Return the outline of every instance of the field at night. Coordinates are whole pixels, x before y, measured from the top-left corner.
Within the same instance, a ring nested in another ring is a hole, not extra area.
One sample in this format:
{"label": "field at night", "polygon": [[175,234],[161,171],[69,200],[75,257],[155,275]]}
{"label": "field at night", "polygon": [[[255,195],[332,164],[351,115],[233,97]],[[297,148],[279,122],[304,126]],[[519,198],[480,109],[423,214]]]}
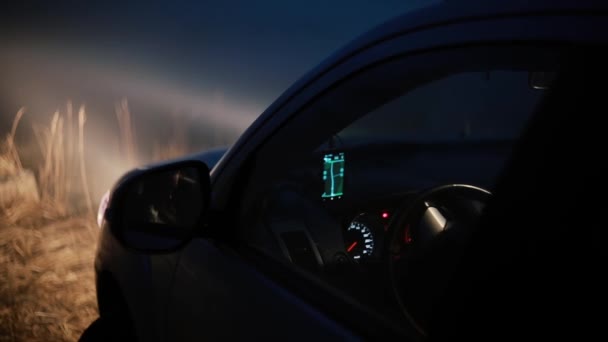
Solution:
{"label": "field at night", "polygon": [[606,340],[602,313],[606,284],[601,270],[606,269],[603,220],[605,179],[605,126],[601,121],[606,105],[608,2],[556,0],[488,2],[462,0],[152,1],[30,1],[11,2],[0,11],[0,342],[62,341],[455,341],[479,338]]}
{"label": "field at night", "polygon": [[369,2],[365,0],[327,2],[319,0],[288,3],[282,1],[250,2],[177,1],[150,1],[144,5],[122,1],[86,2],[52,2],[41,1],[15,2],[0,11],[0,247],[0,341],[75,341],[98,316],[93,264],[100,231],[97,221],[99,203],[102,197],[125,172],[142,165],[218,148],[221,152],[233,145],[254,120],[294,82],[345,43],[401,12],[426,6],[427,0]]}
{"label": "field at night", "polygon": [[[32,129],[40,149],[35,163],[31,162],[31,156],[23,157],[22,149],[16,143],[16,132],[27,132],[20,124],[27,111],[21,108],[15,116],[10,131],[5,133],[0,158],[0,276],[0,334],[2,341],[50,340],[55,341],[74,341],[98,315],[94,284],[93,260],[99,229],[96,222],[98,197],[92,197],[89,185],[87,166],[95,163],[85,156],[87,141],[85,135],[86,111],[83,106],[76,112],[68,102],[65,112],[57,111],[50,117],[48,125],[33,125]],[[143,161],[135,155],[137,145],[127,104],[124,100],[116,108],[116,118],[120,127],[121,149],[116,154],[124,153],[131,164],[124,164],[124,171]],[[156,145],[153,161],[172,158],[184,154],[187,150],[183,137],[175,136],[167,145]],[[24,166],[22,159],[29,159],[30,169]]]}

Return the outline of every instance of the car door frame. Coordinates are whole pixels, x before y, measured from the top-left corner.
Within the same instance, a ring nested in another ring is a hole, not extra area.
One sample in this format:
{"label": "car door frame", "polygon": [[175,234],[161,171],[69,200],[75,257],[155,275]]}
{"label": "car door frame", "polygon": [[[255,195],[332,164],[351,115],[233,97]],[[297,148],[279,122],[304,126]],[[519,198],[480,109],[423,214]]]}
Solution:
{"label": "car door frame", "polygon": [[[482,44],[511,43],[515,42],[533,44],[538,43],[571,45],[575,48],[577,44],[606,44],[605,39],[597,32],[603,32],[597,27],[606,27],[606,12],[591,14],[587,12],[564,16],[563,12],[548,11],[545,13],[537,12],[533,15],[519,12],[498,17],[491,15],[448,22],[445,21],[416,28],[401,30],[399,34],[393,34],[389,28],[383,33],[373,33],[372,38],[364,37],[358,42],[330,59],[291,88],[261,116],[228,152],[211,172],[213,192],[213,211],[217,214],[237,212],[241,196],[242,182],[246,182],[251,171],[251,163],[256,151],[290,121],[295,119],[302,109],[321,95],[328,89],[350,75],[391,58],[444,48]],[[218,225],[209,229],[206,236],[216,240],[225,248],[232,249],[243,256],[242,260],[253,268],[258,269],[270,279],[289,289],[290,279],[278,279],[274,272],[270,275],[266,273],[268,269],[267,260],[243,251],[233,237],[234,231],[228,227],[235,223],[229,220],[220,225],[219,221],[211,221],[209,225]],[[364,330],[373,332],[381,321],[366,321],[374,325]],[[578,24],[575,32],[567,28],[573,21]],[[331,298],[332,294],[325,294],[320,300]],[[332,319],[339,321],[339,317],[331,315]],[[294,273],[287,273],[288,278]],[[317,307],[313,301],[312,306]]]}
{"label": "car door frame", "polygon": [[[599,44],[605,42],[600,27],[606,27],[605,20],[608,16],[608,4],[601,10],[591,10],[583,4],[575,4],[569,9],[551,7],[552,2],[540,1],[549,6],[543,10],[536,8],[525,10],[514,8],[489,9],[487,14],[472,14],[456,9],[450,12],[448,7],[420,11],[411,16],[400,17],[359,38],[336,53],[304,76],[279,97],[243,134],[211,171],[211,180],[213,192],[212,203],[213,209],[223,211],[233,197],[232,192],[237,186],[238,173],[247,172],[246,163],[255,150],[318,96],[341,80],[358,71],[387,59],[439,48],[463,46],[487,43],[526,42],[530,43],[539,42],[559,44]],[[577,30],[570,29],[574,22]]]}
{"label": "car door frame", "polygon": [[[373,311],[310,274],[297,269],[290,264],[255,249],[246,247],[246,239],[232,246],[243,256],[245,261],[271,279],[306,301],[322,312],[365,338],[407,338],[413,340],[422,338],[412,325],[397,325],[396,321],[388,319]],[[440,70],[440,74],[455,72],[462,67],[460,63],[452,63],[448,56],[459,55],[471,55],[491,49],[496,50],[492,55],[497,56],[497,50],[505,51],[515,44],[511,43],[495,44],[479,43],[460,47],[437,48],[423,53],[396,57],[376,64],[377,69],[391,69],[388,65],[401,64],[412,64],[407,68],[414,76],[409,82],[415,86],[426,83],[423,76],[430,70]],[[292,132],[297,128],[305,132],[315,126],[314,122],[308,122],[306,126],[300,126],[307,113],[314,112],[316,108],[328,108],[322,104],[324,96],[329,98],[328,93],[325,93],[302,111],[300,116],[285,124],[282,131],[266,140],[255,155],[250,179],[244,178],[244,183],[257,186],[266,183],[255,177],[260,174],[266,174],[266,180],[273,178],[274,174],[270,174],[268,169],[258,169],[258,167],[274,159],[282,147],[278,144],[273,144],[273,139],[284,143],[286,137],[297,141],[299,136],[284,132],[289,126]],[[239,197],[244,202],[260,201],[259,192],[244,186],[244,195]],[[536,49],[525,45],[519,47],[519,61],[527,56],[521,52],[535,50],[542,52],[556,47],[550,45]],[[286,142],[290,149],[289,153],[299,155],[302,149]],[[522,62],[502,62],[506,66],[516,66]],[[246,219],[237,226],[247,227],[249,221]],[[289,163],[289,157],[281,158],[281,163]],[[481,55],[476,61],[483,61],[487,56]],[[338,89],[344,87],[341,83],[332,88]],[[330,115],[330,109],[319,116]],[[422,65],[426,62],[430,63],[426,68]],[[342,103],[343,97],[336,102]],[[421,70],[413,71],[418,66]]]}

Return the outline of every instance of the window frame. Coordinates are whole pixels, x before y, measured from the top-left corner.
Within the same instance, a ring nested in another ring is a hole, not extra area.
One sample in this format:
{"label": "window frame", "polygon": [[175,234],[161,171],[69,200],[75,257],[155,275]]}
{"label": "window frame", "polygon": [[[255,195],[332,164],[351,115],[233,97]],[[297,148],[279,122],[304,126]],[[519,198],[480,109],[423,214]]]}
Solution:
{"label": "window frame", "polygon": [[[418,87],[449,74],[471,71],[483,71],[482,66],[494,69],[498,68],[517,70],[536,67],[541,70],[552,57],[552,63],[557,70],[560,61],[554,57],[558,54],[555,50],[566,50],[569,46],[540,42],[541,47],[516,43],[495,44],[491,43],[473,45],[440,47],[432,50],[392,57],[357,71],[334,84],[292,116],[291,120],[267,138],[250,157],[250,167],[247,172],[242,174],[244,186],[240,199],[238,214],[259,200],[259,186],[273,180],[277,174],[276,156],[286,152],[285,146],[290,146],[289,154],[308,153],[323,143],[331,135],[385,103]],[[392,83],[395,87],[391,91],[392,95],[380,94],[373,94],[372,99],[363,104],[350,103],[352,98],[361,99],[361,85],[369,83],[378,84]],[[322,137],[307,145],[302,144],[310,131]],[[284,154],[280,159],[280,164],[298,161],[292,156]],[[409,79],[401,84],[394,84],[401,81],[394,69],[400,69],[399,74],[407,74]],[[360,79],[368,76],[371,72],[373,78],[386,77],[382,81],[370,82]],[[341,112],[355,112],[347,117],[332,114]],[[535,53],[536,63],[524,61]],[[471,69],[470,64],[480,63],[479,68]],[[478,59],[464,58],[476,54]],[[387,77],[392,78],[389,83]]]}
{"label": "window frame", "polygon": [[[540,42],[560,44],[570,44],[575,49],[578,44],[591,45],[604,44],[607,40],[600,29],[607,26],[605,19],[608,15],[607,11],[564,10],[557,11],[550,8],[543,10],[507,12],[500,15],[496,14],[507,9],[489,10],[487,15],[465,16],[456,13],[453,19],[439,19],[445,15],[450,16],[451,11],[440,14],[429,8],[430,19],[422,20],[414,12],[411,16],[413,21],[409,24],[408,15],[386,24],[368,34],[362,36],[326,60],[299,80],[277,99],[243,134],[211,171],[211,182],[213,190],[212,209],[217,211],[234,210],[234,199],[239,196],[241,183],[235,181],[247,175],[251,165],[250,158],[266,140],[279,130],[310,102],[341,79],[368,66],[391,57],[432,50],[440,47],[472,45],[482,43],[510,43],[517,42],[531,44]],[[576,31],[570,28],[576,23]]]}
{"label": "window frame", "polygon": [[[337,90],[353,79],[360,78],[362,74],[369,72],[372,68],[389,69],[396,63],[406,66],[402,72],[419,75],[411,79],[412,85],[410,89],[428,83],[428,69],[439,69],[442,75],[465,70],[463,66],[472,63],[472,59],[454,59],[453,52],[462,55],[478,54],[479,61],[484,61],[493,66],[498,64],[488,60],[488,48],[496,52],[492,55],[506,66],[513,63],[513,55],[505,57],[504,52],[519,48],[520,58],[528,58],[532,50],[545,54],[550,49],[549,55],[556,55],[555,49],[563,49],[563,45],[549,43],[539,48],[531,44],[509,43],[500,44],[492,43],[471,45],[439,47],[431,50],[391,57],[354,73],[334,84],[300,111],[294,114],[291,120],[267,139],[251,157],[249,170],[244,176],[243,182],[246,186],[242,190],[243,195],[240,199],[237,225],[241,227],[251,227],[250,215],[242,215],[250,203],[255,203],[259,200],[257,187],[262,183],[255,179],[260,174],[265,174],[266,170],[259,168],[272,159],[276,152],[282,150],[286,144],[284,138],[289,137],[294,140],[298,140],[297,131],[305,131],[307,127],[314,127],[318,121],[312,121],[302,127],[302,120],[306,121],[307,113],[318,111],[317,118],[326,117],[327,113],[316,110],[325,106],[324,100],[332,96],[332,91]],[[380,314],[371,310],[313,275],[294,267],[284,260],[280,260],[252,247],[247,245],[247,236],[242,230],[238,230],[238,249],[246,261],[286,287],[339,321],[346,323],[350,327],[357,327],[364,336],[374,336],[378,328],[392,336],[404,336],[414,339],[421,338],[413,328],[400,326],[403,322],[395,322]],[[438,57],[442,63],[428,64],[432,57]],[[394,73],[382,72],[383,75],[395,76]],[[539,62],[548,60],[539,56]],[[370,111],[364,111],[358,118]],[[533,63],[522,62],[529,66]],[[401,96],[402,92],[394,96]]]}
{"label": "window frame", "polygon": [[[240,206],[245,195],[246,185],[250,183],[259,150],[286,125],[293,121],[309,104],[343,79],[376,63],[392,58],[434,51],[441,48],[474,46],[478,44],[505,44],[516,43],[532,45],[540,43],[552,44],[577,48],[579,44],[585,45],[604,44],[607,39],[600,34],[600,27],[606,27],[606,13],[574,13],[543,11],[532,13],[513,13],[500,16],[481,16],[448,22],[430,22],[417,28],[411,28],[382,37],[376,34],[376,41],[359,46],[355,44],[332,57],[293,86],[265,111],[262,115],[243,135],[212,171],[213,209],[220,213],[233,213],[229,223],[218,224],[217,229],[225,230],[223,235],[232,241],[224,246],[239,252],[244,261],[335,320],[363,336],[373,338],[392,336],[406,337],[415,340],[420,339],[411,328],[395,325],[378,316],[308,275],[248,247],[236,238]],[[570,29],[575,22],[577,30]]]}

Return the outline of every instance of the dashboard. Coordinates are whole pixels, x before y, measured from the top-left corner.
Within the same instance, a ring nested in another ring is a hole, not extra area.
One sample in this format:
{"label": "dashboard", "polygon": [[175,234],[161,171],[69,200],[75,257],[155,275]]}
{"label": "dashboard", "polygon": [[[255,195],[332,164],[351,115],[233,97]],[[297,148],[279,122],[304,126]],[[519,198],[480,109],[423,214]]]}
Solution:
{"label": "dashboard", "polygon": [[[417,248],[416,239],[422,240],[419,225],[426,218],[441,231],[447,224],[448,218],[452,215],[450,205],[429,205],[414,216],[408,218],[411,222],[404,223],[404,210],[414,205],[426,190],[442,184],[468,184],[477,189],[489,188],[506,159],[508,147],[500,144],[469,144],[460,146],[446,145],[431,145],[422,147],[390,145],[368,145],[336,150],[322,150],[285,174],[264,197],[263,206],[260,211],[268,235],[257,239],[265,250],[274,250],[275,254],[320,278],[366,305],[397,319],[403,319],[403,311],[395,297],[395,278],[390,269],[404,254],[403,250]],[[478,208],[484,202],[476,198]]]}

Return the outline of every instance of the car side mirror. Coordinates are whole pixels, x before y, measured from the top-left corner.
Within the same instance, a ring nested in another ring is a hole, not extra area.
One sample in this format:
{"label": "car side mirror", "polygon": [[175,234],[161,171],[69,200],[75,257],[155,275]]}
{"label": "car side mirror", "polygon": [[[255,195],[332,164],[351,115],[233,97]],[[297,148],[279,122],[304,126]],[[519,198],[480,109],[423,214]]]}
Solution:
{"label": "car side mirror", "polygon": [[205,218],[210,199],[210,188],[209,169],[205,164],[199,161],[180,161],[169,164],[133,171],[124,176],[114,191],[106,215],[106,219],[118,239],[127,247],[138,251],[150,253],[165,253],[174,251],[189,242],[197,231],[202,225]]}

